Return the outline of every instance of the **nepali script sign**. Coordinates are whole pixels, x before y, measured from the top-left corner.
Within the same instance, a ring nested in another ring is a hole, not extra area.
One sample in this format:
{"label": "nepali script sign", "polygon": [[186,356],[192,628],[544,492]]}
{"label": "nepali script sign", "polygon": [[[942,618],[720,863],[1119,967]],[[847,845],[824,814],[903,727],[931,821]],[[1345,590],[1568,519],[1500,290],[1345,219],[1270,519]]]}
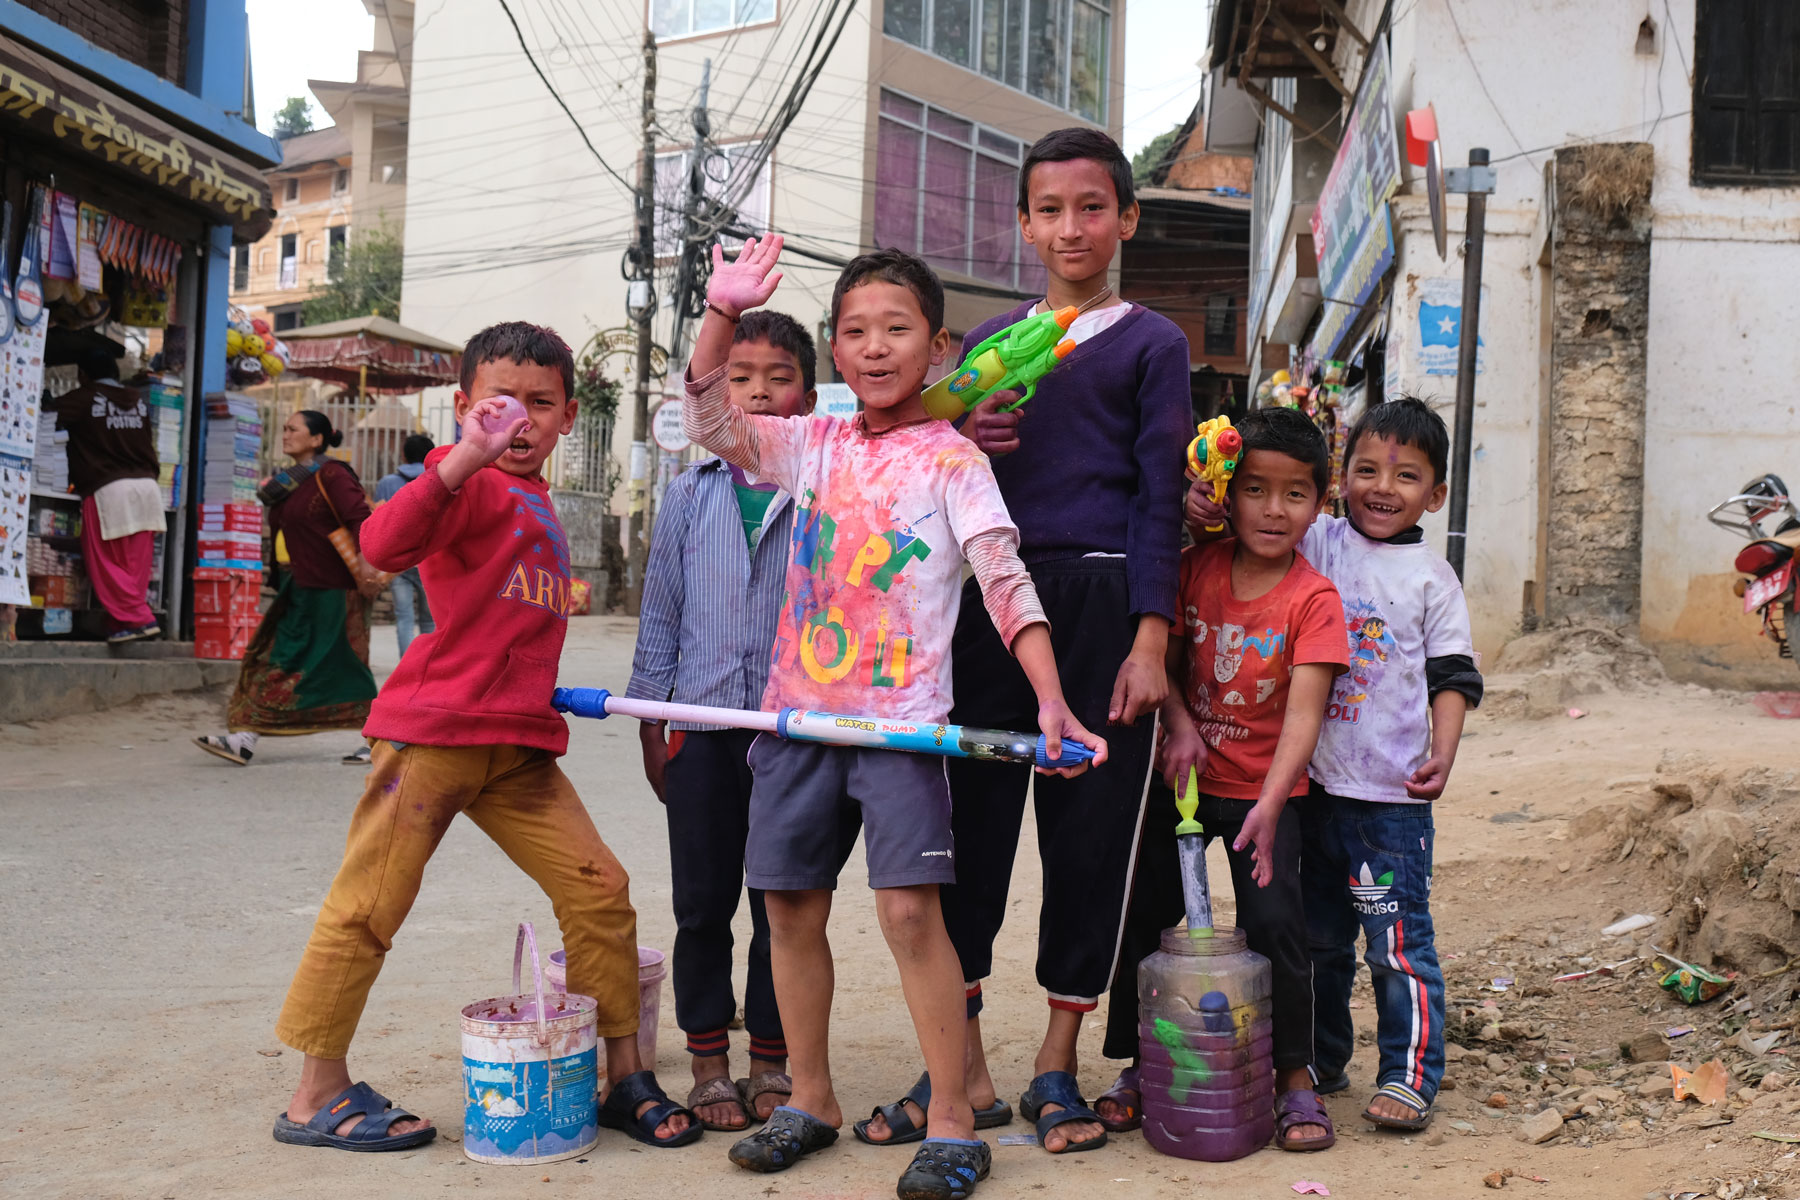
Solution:
{"label": "nepali script sign", "polygon": [[1313,358],[1330,358],[1393,260],[1394,250],[1387,202],[1400,184],[1399,150],[1390,86],[1391,69],[1385,39],[1378,39],[1370,54],[1343,138],[1310,220],[1325,310],[1308,348]]}
{"label": "nepali script sign", "polygon": [[0,40],[0,114],[30,126],[70,150],[76,150],[208,212],[218,223],[233,225],[241,237],[256,238],[268,230],[272,217],[269,188],[259,170],[203,144],[189,145],[172,127],[13,42]]}

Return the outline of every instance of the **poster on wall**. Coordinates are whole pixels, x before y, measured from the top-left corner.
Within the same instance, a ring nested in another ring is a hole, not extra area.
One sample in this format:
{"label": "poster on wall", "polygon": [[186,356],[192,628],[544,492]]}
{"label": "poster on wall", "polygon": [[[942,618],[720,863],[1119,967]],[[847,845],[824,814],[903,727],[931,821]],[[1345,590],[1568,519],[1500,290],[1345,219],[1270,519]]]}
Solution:
{"label": "poster on wall", "polygon": [[[1430,376],[1456,376],[1461,333],[1462,305],[1462,280],[1454,278],[1428,278],[1417,281],[1416,319],[1413,330],[1416,348],[1415,365],[1419,373]],[[1483,373],[1485,366],[1485,344],[1477,330],[1476,375]],[[1485,313],[1489,307],[1487,286],[1483,285],[1481,292],[1481,309]]]}
{"label": "poster on wall", "polygon": [[1390,84],[1390,66],[1385,39],[1378,39],[1371,51],[1343,137],[1310,219],[1320,288],[1326,307],[1307,351],[1317,360],[1332,357],[1355,319],[1392,263],[1395,255],[1387,202],[1400,185],[1399,147]]}
{"label": "poster on wall", "polygon": [[0,604],[30,605],[29,583],[26,573],[27,532],[31,463],[26,459],[0,454]]}
{"label": "poster on wall", "polygon": [[0,455],[11,455],[29,460],[33,456],[38,430],[44,381],[44,365],[43,354],[48,321],[39,319],[34,326],[18,326],[9,340],[0,346]]}

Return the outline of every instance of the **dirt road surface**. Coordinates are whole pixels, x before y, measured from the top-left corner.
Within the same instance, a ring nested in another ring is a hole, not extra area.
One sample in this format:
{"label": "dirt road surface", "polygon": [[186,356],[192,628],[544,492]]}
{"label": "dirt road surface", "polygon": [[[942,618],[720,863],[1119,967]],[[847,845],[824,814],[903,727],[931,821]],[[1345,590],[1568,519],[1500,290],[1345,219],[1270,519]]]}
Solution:
{"label": "dirt road surface", "polygon": [[[649,1151],[609,1131],[586,1159],[527,1169],[476,1165],[462,1155],[458,1008],[507,989],[515,922],[528,918],[556,941],[547,902],[468,822],[451,828],[375,991],[352,1057],[353,1074],[440,1124],[445,1136],[419,1151],[369,1156],[280,1146],[269,1135],[300,1065],[271,1033],[280,1000],[338,858],[361,774],[337,761],[355,742],[344,734],[264,741],[252,768],[239,769],[195,751],[188,738],[220,728],[223,696],[188,693],[80,718],[0,729],[0,909],[6,968],[0,975],[6,1114],[0,1120],[0,1175],[8,1195],[90,1197],[532,1195],[542,1197],[889,1197],[908,1152],[860,1146],[851,1139],[781,1176],[751,1176],[726,1163],[727,1134],[678,1151]],[[1537,1198],[1800,1195],[1794,1147],[1748,1135],[1800,1132],[1800,1095],[1779,1045],[1754,1062],[1727,1039],[1779,1026],[1782,976],[1691,1010],[1666,997],[1640,967],[1575,983],[1550,984],[1551,975],[1644,954],[1656,928],[1609,940],[1598,931],[1619,916],[1646,910],[1667,927],[1681,918],[1646,851],[1634,854],[1604,817],[1572,820],[1648,793],[1666,752],[1691,752],[1722,772],[1755,768],[1779,744],[1792,767],[1791,731],[1730,694],[1671,686],[1585,697],[1583,718],[1475,715],[1439,821],[1435,908],[1450,985],[1454,1061],[1431,1135],[1380,1134],[1356,1118],[1373,1085],[1373,1047],[1359,1049],[1351,1090],[1328,1101],[1340,1144],[1325,1154],[1262,1153],[1222,1166],[1161,1157],[1130,1133],[1099,1152],[1054,1158],[1031,1146],[998,1146],[984,1197],[1293,1196],[1296,1180],[1320,1180],[1339,1198],[1489,1195],[1488,1175],[1506,1192]],[[839,963],[834,1058],[844,1110],[856,1116],[904,1091],[917,1071],[912,1036],[857,854],[846,873],[831,931]],[[634,724],[578,722],[566,767],[632,877],[642,942],[667,949],[672,937],[664,816],[641,777]],[[1040,872],[1023,855],[986,1009],[995,1074],[1012,1098],[1024,1087],[1045,1011],[1031,972]],[[1688,1067],[1718,1051],[1739,1074],[1716,1109],[1666,1097],[1667,1064],[1623,1061],[1618,1044],[1649,1028]],[[623,687],[635,626],[616,617],[572,620],[564,683]],[[690,1083],[668,992],[663,996],[658,1069],[678,1099]],[[1109,1083],[1117,1067],[1099,1059],[1099,1015],[1084,1032],[1081,1083],[1090,1097]],[[1521,1117],[1549,1104],[1574,1118],[1544,1145],[1520,1140]],[[378,669],[393,665],[392,632],[376,630]],[[1358,982],[1358,1024],[1373,1026],[1366,982]],[[1756,999],[1752,1012],[1729,1012],[1736,996]]]}

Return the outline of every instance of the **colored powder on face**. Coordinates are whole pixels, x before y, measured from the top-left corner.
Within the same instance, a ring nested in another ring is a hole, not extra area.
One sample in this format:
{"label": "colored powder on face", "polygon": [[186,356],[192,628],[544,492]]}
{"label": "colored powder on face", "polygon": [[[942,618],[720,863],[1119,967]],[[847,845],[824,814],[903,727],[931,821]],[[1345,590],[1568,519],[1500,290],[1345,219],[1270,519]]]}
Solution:
{"label": "colored powder on face", "polygon": [[492,398],[499,400],[504,408],[500,415],[484,415],[482,419],[483,428],[490,433],[499,433],[507,431],[519,420],[528,416],[525,406],[515,397],[509,395]]}

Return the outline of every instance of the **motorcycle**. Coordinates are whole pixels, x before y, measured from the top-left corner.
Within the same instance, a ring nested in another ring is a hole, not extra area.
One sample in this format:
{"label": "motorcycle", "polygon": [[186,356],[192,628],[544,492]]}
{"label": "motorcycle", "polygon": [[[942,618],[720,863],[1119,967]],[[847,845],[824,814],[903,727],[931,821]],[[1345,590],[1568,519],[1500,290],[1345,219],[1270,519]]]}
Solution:
{"label": "motorcycle", "polygon": [[1795,658],[1792,640],[1796,606],[1796,556],[1800,551],[1800,515],[1785,483],[1774,474],[1766,474],[1741,487],[1739,493],[1715,506],[1708,514],[1709,521],[1749,539],[1749,543],[1737,555],[1733,566],[1744,575],[1734,586],[1734,593],[1743,599],[1745,613],[1760,613],[1764,633],[1776,643],[1780,657]]}

